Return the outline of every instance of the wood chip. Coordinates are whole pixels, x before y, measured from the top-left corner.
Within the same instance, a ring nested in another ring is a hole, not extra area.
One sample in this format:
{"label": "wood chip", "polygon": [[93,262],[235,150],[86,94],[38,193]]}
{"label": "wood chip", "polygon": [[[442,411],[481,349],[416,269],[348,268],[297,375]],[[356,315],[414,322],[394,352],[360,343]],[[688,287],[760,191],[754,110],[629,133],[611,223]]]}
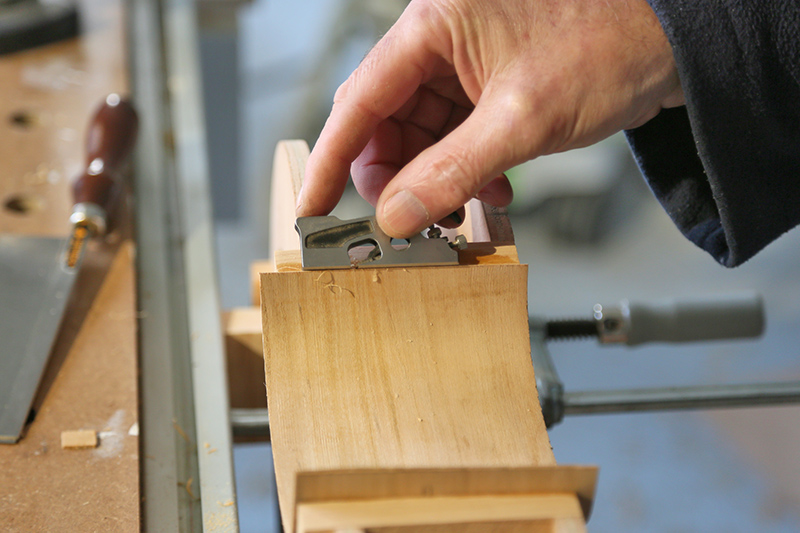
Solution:
{"label": "wood chip", "polygon": [[98,444],[97,432],[94,430],[70,430],[61,432],[61,445],[63,449],[95,448]]}

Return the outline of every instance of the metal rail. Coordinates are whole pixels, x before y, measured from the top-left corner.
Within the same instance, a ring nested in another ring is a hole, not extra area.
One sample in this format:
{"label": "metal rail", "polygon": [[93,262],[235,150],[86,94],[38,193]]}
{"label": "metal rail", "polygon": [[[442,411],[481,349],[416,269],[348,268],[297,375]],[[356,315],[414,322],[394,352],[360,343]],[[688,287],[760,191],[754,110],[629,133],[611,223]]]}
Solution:
{"label": "metal rail", "polygon": [[199,489],[204,531],[238,531],[238,517],[233,466],[232,434],[229,416],[229,399],[226,376],[224,341],[220,316],[221,308],[214,250],[213,225],[201,80],[196,4],[193,0],[164,0],[163,21],[169,96],[171,109],[178,205],[183,231],[181,244],[185,269],[184,279],[188,314],[188,337],[190,346],[199,478],[196,485]]}
{"label": "metal rail", "polygon": [[239,531],[233,472],[232,444],[222,337],[213,257],[204,125],[202,113],[194,4],[187,0],[132,0],[128,5],[129,32],[134,100],[141,117],[141,138],[135,157],[135,176],[138,290],[140,317],[140,366],[142,526],[143,531]]}
{"label": "metal rail", "polygon": [[565,393],[563,397],[564,414],[570,415],[644,411],[750,407],[800,403],[800,382],[789,382],[758,383],[746,384],[652,388],[602,391],[589,391]]}

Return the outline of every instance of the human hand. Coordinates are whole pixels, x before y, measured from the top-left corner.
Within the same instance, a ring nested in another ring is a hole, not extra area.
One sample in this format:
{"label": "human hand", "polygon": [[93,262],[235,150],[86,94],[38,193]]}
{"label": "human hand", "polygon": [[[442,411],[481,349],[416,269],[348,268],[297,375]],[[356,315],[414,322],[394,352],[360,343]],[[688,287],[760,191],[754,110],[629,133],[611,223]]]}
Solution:
{"label": "human hand", "polygon": [[683,105],[683,96],[672,52],[655,14],[644,0],[415,0],[336,93],[332,112],[308,160],[297,208],[298,216],[327,214],[341,198],[352,162],[352,176],[358,192],[376,207],[377,220],[387,234],[400,238],[409,237],[461,207],[474,196],[497,207],[509,204],[513,195],[503,171],[538,156],[590,145],[620,130],[637,127],[654,117],[662,108]]}

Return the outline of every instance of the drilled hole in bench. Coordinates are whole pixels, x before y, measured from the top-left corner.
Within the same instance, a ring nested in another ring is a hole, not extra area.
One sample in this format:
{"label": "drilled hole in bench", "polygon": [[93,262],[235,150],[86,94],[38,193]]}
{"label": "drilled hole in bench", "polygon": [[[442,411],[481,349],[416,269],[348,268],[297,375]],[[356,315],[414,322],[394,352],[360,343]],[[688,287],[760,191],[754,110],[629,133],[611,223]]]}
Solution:
{"label": "drilled hole in bench", "polygon": [[31,127],[35,124],[36,120],[35,116],[31,112],[19,110],[12,113],[9,117],[9,122],[16,127],[25,128]]}
{"label": "drilled hole in bench", "polygon": [[6,199],[3,204],[4,210],[21,215],[26,215],[41,208],[42,201],[36,196],[29,194],[16,194]]}

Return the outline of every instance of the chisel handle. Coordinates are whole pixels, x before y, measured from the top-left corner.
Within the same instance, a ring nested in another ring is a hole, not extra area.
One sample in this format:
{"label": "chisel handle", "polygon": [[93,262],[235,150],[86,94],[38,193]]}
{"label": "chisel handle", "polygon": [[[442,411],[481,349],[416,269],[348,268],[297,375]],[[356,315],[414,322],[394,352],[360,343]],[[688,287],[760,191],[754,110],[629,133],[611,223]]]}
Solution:
{"label": "chisel handle", "polygon": [[76,180],[73,186],[74,209],[70,219],[73,224],[85,224],[94,236],[105,233],[109,219],[117,202],[122,186],[121,170],[135,143],[138,126],[138,117],[131,103],[117,94],[110,94],[99,107],[92,118],[87,131],[85,168]]}

